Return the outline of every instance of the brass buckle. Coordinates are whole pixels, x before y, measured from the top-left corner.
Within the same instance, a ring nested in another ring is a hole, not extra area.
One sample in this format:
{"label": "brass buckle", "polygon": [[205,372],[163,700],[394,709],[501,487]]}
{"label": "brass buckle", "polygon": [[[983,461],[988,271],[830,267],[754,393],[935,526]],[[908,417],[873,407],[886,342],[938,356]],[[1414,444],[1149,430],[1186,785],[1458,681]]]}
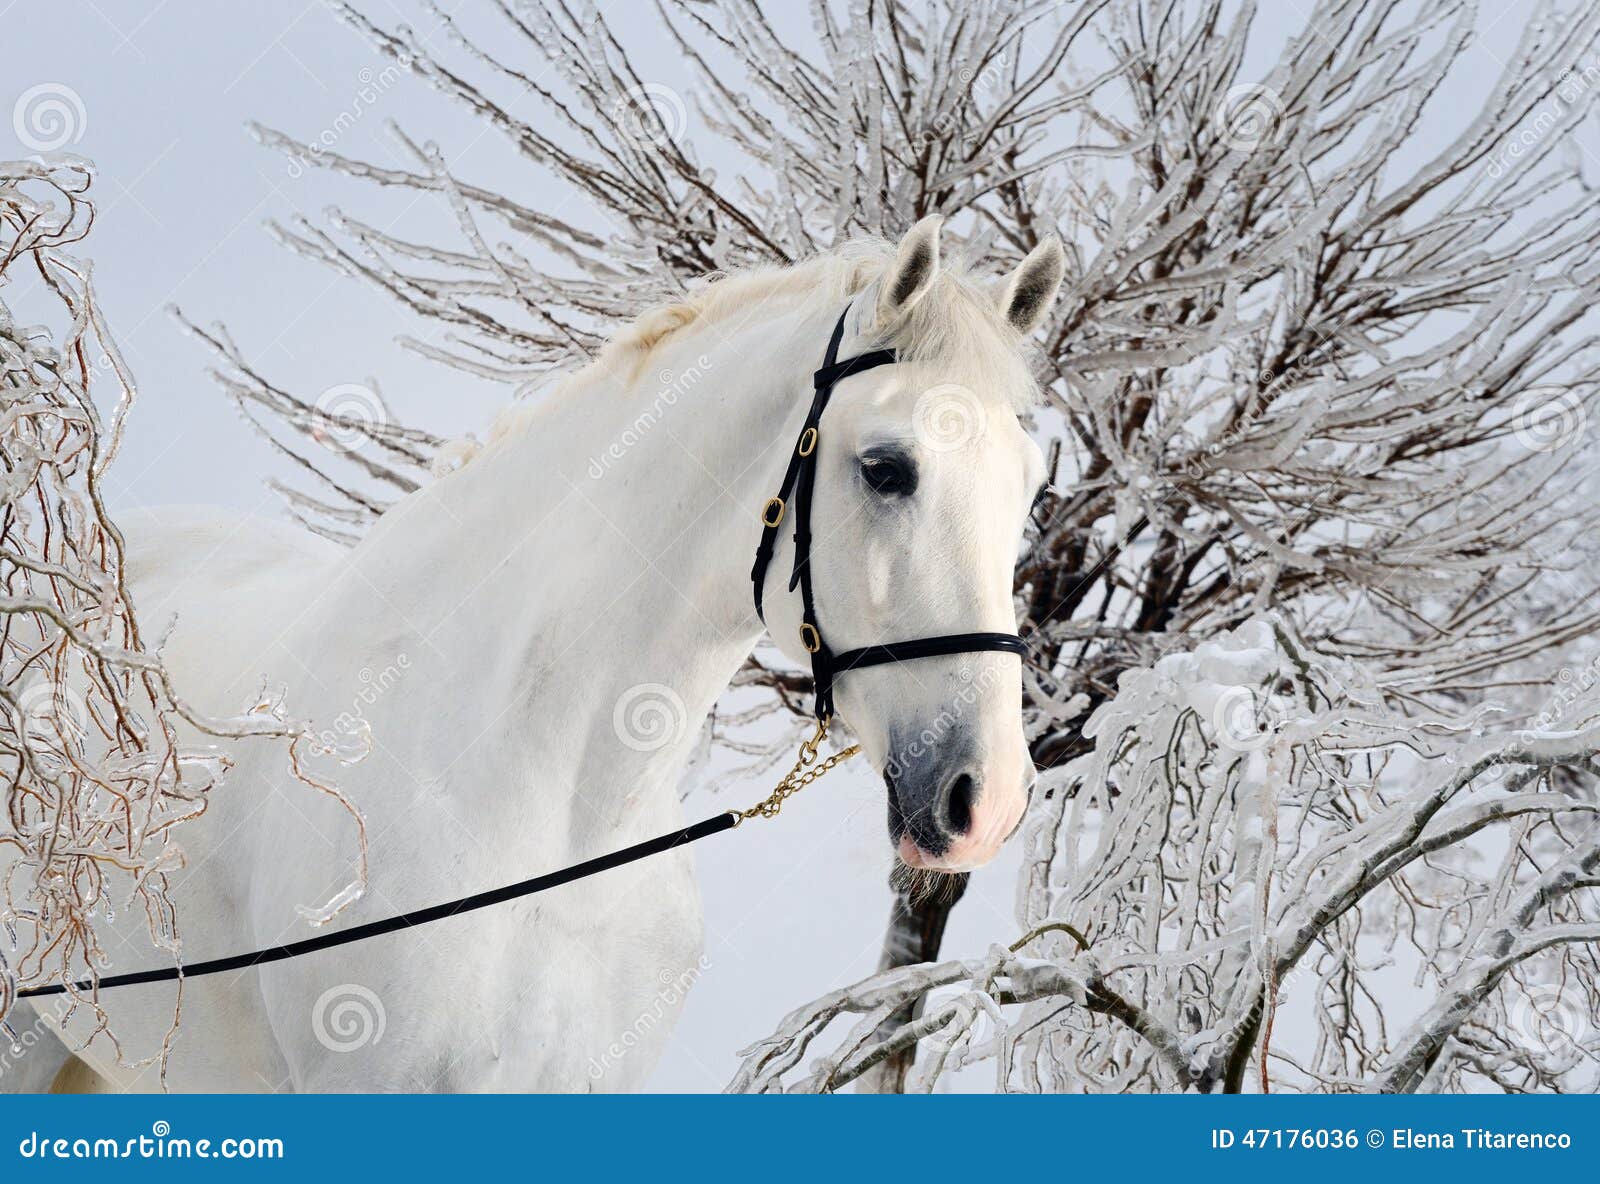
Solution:
{"label": "brass buckle", "polygon": [[813,736],[801,744],[798,758],[794,766],[777,784],[767,798],[746,809],[729,811],[736,826],[751,818],[775,818],[779,813],[784,801],[861,751],[859,745],[852,745],[840,751],[819,759],[818,747],[827,734],[829,719],[818,720]]}
{"label": "brass buckle", "polygon": [[798,455],[802,457],[809,457],[815,450],[818,440],[818,429],[813,426],[805,429],[800,439],[797,449]]}
{"label": "brass buckle", "polygon": [[[782,522],[786,508],[784,500],[776,496],[769,499],[764,505],[760,515],[763,525],[769,528],[775,528]],[[776,509],[775,515],[773,511],[774,505]]]}
{"label": "brass buckle", "polygon": [[818,720],[814,733],[808,740],[802,742],[799,748],[799,760],[802,765],[809,765],[815,762],[817,758],[819,745],[827,737],[829,720]]}
{"label": "brass buckle", "polygon": [[803,646],[808,653],[816,653],[820,651],[821,645],[820,633],[815,626],[808,622],[803,622],[800,627],[800,636]]}

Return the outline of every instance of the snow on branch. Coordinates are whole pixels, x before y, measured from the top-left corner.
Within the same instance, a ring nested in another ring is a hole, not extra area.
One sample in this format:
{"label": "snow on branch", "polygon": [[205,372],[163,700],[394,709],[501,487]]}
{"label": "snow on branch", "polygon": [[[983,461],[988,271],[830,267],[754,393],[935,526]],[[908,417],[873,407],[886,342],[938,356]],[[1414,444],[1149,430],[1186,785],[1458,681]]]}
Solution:
{"label": "snow on branch", "polygon": [[[1575,703],[1561,732],[1486,730],[1483,719],[1400,716],[1355,664],[1315,651],[1276,618],[1262,618],[1121,678],[1116,695],[1093,712],[1084,729],[1094,748],[1045,776],[1027,833],[1028,865],[1018,898],[1019,940],[977,959],[896,968],[793,1011],[771,1036],[747,1050],[734,1090],[837,1090],[913,1039],[924,1048],[910,1086],[929,1090],[954,1069],[989,1061],[1001,1089],[1088,1091],[1290,1089],[1593,1088],[1600,1077],[1600,1000],[1594,939],[1600,928],[1600,795],[1596,794],[1600,696]],[[1407,1027],[1396,1024],[1388,1004],[1398,989],[1433,999]],[[898,1025],[884,1022],[915,1003],[916,1018]],[[829,1025],[845,1014],[861,1017],[848,1031]]]}
{"label": "snow on branch", "polygon": [[[950,215],[971,263],[1003,269],[1051,230],[1065,235],[1075,262],[1040,357],[1049,405],[1037,427],[1052,448],[1054,481],[1017,574],[1024,626],[1042,657],[1029,688],[1035,704],[1101,701],[1123,670],[1239,623],[1264,605],[1316,604],[1315,633],[1411,674],[1394,692],[1433,705],[1540,677],[1554,653],[1595,631],[1595,576],[1573,551],[1597,523],[1574,464],[1594,404],[1600,211],[1571,139],[1600,93],[1600,11],[1536,11],[1507,67],[1441,150],[1415,130],[1470,42],[1472,9],[1456,0],[1323,3],[1260,77],[1241,72],[1252,12],[1212,3],[878,5],[815,10],[810,41],[782,33],[755,3],[661,3],[659,19],[696,79],[688,94],[648,77],[606,17],[542,0],[451,13],[423,3],[433,29],[388,28],[346,4],[338,11],[383,53],[496,130],[530,167],[529,192],[554,180],[575,198],[571,220],[457,176],[442,149],[394,127],[409,167],[373,164],[262,126],[258,138],[296,163],[415,193],[449,212],[457,232],[432,243],[404,239],[344,210],[273,228],[289,248],[386,293],[417,317],[407,343],[428,357],[523,390],[588,357],[607,334],[651,304],[729,268],[802,258],[855,233],[897,234],[931,211]],[[286,498],[301,521],[348,543],[450,451],[442,439],[398,426],[373,386],[353,412],[278,390],[218,331],[209,334],[226,389],[306,477]],[[1039,710],[1035,758],[1055,765],[1083,748],[1076,722]],[[701,163],[711,141],[734,170]]]}

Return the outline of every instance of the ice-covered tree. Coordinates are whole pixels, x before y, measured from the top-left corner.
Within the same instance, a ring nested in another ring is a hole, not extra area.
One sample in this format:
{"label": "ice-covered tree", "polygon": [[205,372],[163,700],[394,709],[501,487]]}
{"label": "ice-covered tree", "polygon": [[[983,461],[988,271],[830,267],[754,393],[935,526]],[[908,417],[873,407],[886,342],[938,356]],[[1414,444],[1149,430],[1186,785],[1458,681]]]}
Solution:
{"label": "ice-covered tree", "polygon": [[[1600,1084],[1600,826],[1596,826],[1600,696],[1584,687],[1563,705],[1563,718],[1505,734],[1480,717],[1397,711],[1359,663],[1316,654],[1280,621],[1263,617],[1122,677],[1116,695],[1096,709],[1082,731],[1093,749],[1046,774],[1027,831],[1027,870],[1018,889],[1019,938],[976,958],[898,968],[793,1011],[773,1036],[750,1048],[734,1089],[839,1089],[920,1037],[926,1053],[911,1083],[930,1089],[943,1073],[983,1060],[994,1061],[998,1088],[1032,1090],[1452,1090],[1468,1086],[1591,1092]],[[897,1025],[893,1017],[921,1003],[919,1019]],[[794,1073],[819,1040],[831,1047]],[[829,1025],[848,1014],[857,1022],[842,1032]]]}
{"label": "ice-covered tree", "polygon": [[[118,911],[136,910],[146,918],[152,948],[178,962],[183,932],[170,890],[172,875],[182,868],[181,828],[204,811],[232,763],[213,738],[274,737],[283,741],[292,773],[309,787],[338,796],[338,789],[300,763],[318,745],[311,730],[289,718],[278,696],[264,693],[232,719],[209,718],[186,704],[161,663],[161,623],[140,619],[125,581],[125,543],[102,498],[106,471],[116,458],[137,388],[97,302],[89,264],[72,253],[93,227],[92,166],[78,158],[54,156],[0,163],[0,601],[0,773],[5,809],[0,838],[0,1040],[16,1040],[6,1022],[20,986],[67,983],[69,1003],[100,1017],[94,1038],[117,1041],[92,987],[106,961],[102,921]],[[175,988],[173,1025],[160,1049],[129,1050],[129,1057],[166,1059],[181,1013]]]}
{"label": "ice-covered tree", "polygon": [[[1055,929],[974,972],[970,963],[892,971],[838,1069],[899,1088],[921,1033],[953,1027],[925,1006],[931,974],[974,984],[962,997],[972,1020],[1014,1000],[1036,1030],[1007,1037],[1005,1084],[1239,1084],[1245,1058],[1264,1047],[1279,976],[1327,959],[1342,1009],[1316,997],[1328,1045],[1297,1056],[1302,1085],[1371,1081],[1440,1033],[1450,1050],[1382,1078],[1397,1087],[1446,1081],[1471,1070],[1514,1088],[1499,1045],[1483,1033],[1507,978],[1584,955],[1563,941],[1480,980],[1451,961],[1461,944],[1493,935],[1456,930],[1458,909],[1409,933],[1444,1011],[1410,1044],[1359,1006],[1371,955],[1348,907],[1306,934],[1283,877],[1333,873],[1296,861],[1329,845],[1382,852],[1383,884],[1357,886],[1364,899],[1466,890],[1458,874],[1389,843],[1420,817],[1424,845],[1441,816],[1385,782],[1408,728],[1474,718],[1501,756],[1440,803],[1454,811],[1496,770],[1528,781],[1505,796],[1556,793],[1582,800],[1590,771],[1576,750],[1505,748],[1554,697],[1550,676],[1564,658],[1575,668],[1596,622],[1595,576],[1584,549],[1595,523],[1574,463],[1596,397],[1592,309],[1599,284],[1600,204],[1584,174],[1576,137],[1600,89],[1600,9],[1534,6],[1497,76],[1468,79],[1471,108],[1458,95],[1476,10],[1464,0],[1324,0],[1283,45],[1262,45],[1253,5],[1218,0],[1113,0],[1062,6],[1016,0],[836,5],[816,0],[807,29],[750,0],[661,1],[664,35],[696,76],[677,91],[634,65],[630,35],[595,9],[556,0],[493,0],[463,13],[425,5],[426,35],[340,8],[377,47],[494,129],[527,161],[526,193],[493,191],[456,172],[446,150],[394,128],[410,163],[374,163],[258,127],[266,145],[317,167],[444,203],[457,230],[447,240],[403,239],[350,211],[275,228],[289,248],[383,290],[415,314],[418,353],[517,389],[585,360],[619,323],[709,273],[802,257],[853,234],[897,235],[929,213],[948,214],[971,262],[998,272],[1050,233],[1061,233],[1073,258],[1058,310],[1041,334],[1045,402],[1034,430],[1050,446],[1053,491],[1041,507],[1017,576],[1019,618],[1035,654],[1024,673],[1034,756],[1056,789],[1036,823],[1018,924],[1116,925],[1153,972],[1126,994],[1098,928],[1081,963],[1058,957],[1026,986],[1041,949],[1070,954],[1078,939]],[[1131,751],[1102,751],[1122,676],[1218,641],[1270,609],[1299,638],[1306,666],[1362,688],[1372,728],[1283,749],[1283,761],[1316,752],[1315,769],[1230,772],[1183,746],[1199,744],[1190,729],[1135,731]],[[221,378],[248,416],[302,468],[287,498],[311,529],[351,542],[428,468],[451,461],[442,439],[398,424],[376,397],[352,407],[283,390],[213,330]],[[1094,826],[1123,827],[1149,856],[1152,835],[1120,812],[1133,807],[1220,833],[1173,848],[1171,873],[1115,880],[1131,848],[1097,871],[1058,863]],[[805,678],[758,654],[738,679],[737,709],[718,716],[717,738],[737,749],[801,703]],[[885,967],[933,961],[952,894],[893,906]],[[1516,945],[1545,925],[1584,925],[1521,908],[1521,865],[1479,882],[1475,918],[1509,916]],[[1232,976],[1202,1014],[1139,1019],[1139,992],[1172,988],[1189,1000],[1205,976]],[[1583,813],[1515,815],[1517,851],[1552,841],[1582,851]],[[1240,804],[1217,786],[1250,786],[1261,826],[1277,818],[1299,855],[1246,844]],[[1048,1020],[1029,999],[1069,994],[1128,1030],[1083,1028],[1082,1007]],[[759,1053],[740,1080],[768,1086],[785,1052]],[[576,198],[569,218],[531,197],[554,183]],[[813,1034],[798,1012],[775,1045],[793,1051]],[[1422,752],[1433,773],[1477,748]],[[1250,941],[1233,943],[1226,917],[1251,914]],[[1174,749],[1159,793],[1151,745]],[[1560,910],[1587,901],[1587,884],[1562,896]]]}

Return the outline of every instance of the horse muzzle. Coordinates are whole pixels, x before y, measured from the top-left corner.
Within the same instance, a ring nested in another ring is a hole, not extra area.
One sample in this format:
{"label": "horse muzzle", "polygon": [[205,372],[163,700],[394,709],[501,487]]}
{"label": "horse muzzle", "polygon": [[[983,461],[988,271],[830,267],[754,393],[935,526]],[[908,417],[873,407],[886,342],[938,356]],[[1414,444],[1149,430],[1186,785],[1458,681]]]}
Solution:
{"label": "horse muzzle", "polygon": [[887,792],[889,833],[901,861],[913,868],[950,872],[967,871],[991,861],[1020,823],[1030,796],[1033,779],[1032,764],[1024,760],[1025,776],[1018,776],[982,759],[972,744],[953,739],[934,748],[896,747],[897,757],[886,764],[884,775]]}

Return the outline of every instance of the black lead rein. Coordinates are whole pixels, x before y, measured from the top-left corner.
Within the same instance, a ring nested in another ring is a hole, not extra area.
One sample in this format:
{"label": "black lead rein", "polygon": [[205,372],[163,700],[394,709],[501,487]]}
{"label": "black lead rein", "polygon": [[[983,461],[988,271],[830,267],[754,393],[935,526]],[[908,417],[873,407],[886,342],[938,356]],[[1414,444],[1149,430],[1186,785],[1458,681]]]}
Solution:
{"label": "black lead rein", "polygon": [[[739,825],[741,814],[730,810],[693,825],[554,872],[404,914],[270,948],[183,966],[172,966],[81,981],[73,985],[75,991],[85,993],[110,987],[138,985],[230,972],[284,960],[453,917],[537,893],[673,849]],[[63,983],[18,990],[17,997],[37,997],[67,993]]]}
{"label": "black lead rein", "polygon": [[[788,587],[800,587],[802,599],[801,643],[811,656],[815,686],[816,734],[801,746],[799,761],[768,799],[747,810],[721,813],[688,827],[543,875],[419,910],[282,945],[213,960],[102,977],[72,984],[73,991],[87,993],[112,987],[148,984],[236,971],[302,956],[457,916],[535,894],[674,849],[738,826],[746,817],[775,817],[783,800],[857,751],[853,746],[818,762],[817,746],[826,734],[833,712],[833,683],[838,674],[871,666],[967,652],[998,651],[1027,656],[1026,644],[1015,634],[987,632],[945,635],[864,647],[834,654],[824,642],[817,617],[810,564],[810,509],[822,417],[835,384],[855,374],[898,361],[894,349],[878,349],[839,362],[837,358],[849,311],[848,306],[831,334],[823,364],[813,377],[814,397],[777,495],[765,504],[760,515],[764,527],[752,573],[756,611],[764,622],[763,595],[766,574],[790,500],[794,504],[795,561]],[[67,994],[67,984],[54,983],[16,991],[19,998]]]}

